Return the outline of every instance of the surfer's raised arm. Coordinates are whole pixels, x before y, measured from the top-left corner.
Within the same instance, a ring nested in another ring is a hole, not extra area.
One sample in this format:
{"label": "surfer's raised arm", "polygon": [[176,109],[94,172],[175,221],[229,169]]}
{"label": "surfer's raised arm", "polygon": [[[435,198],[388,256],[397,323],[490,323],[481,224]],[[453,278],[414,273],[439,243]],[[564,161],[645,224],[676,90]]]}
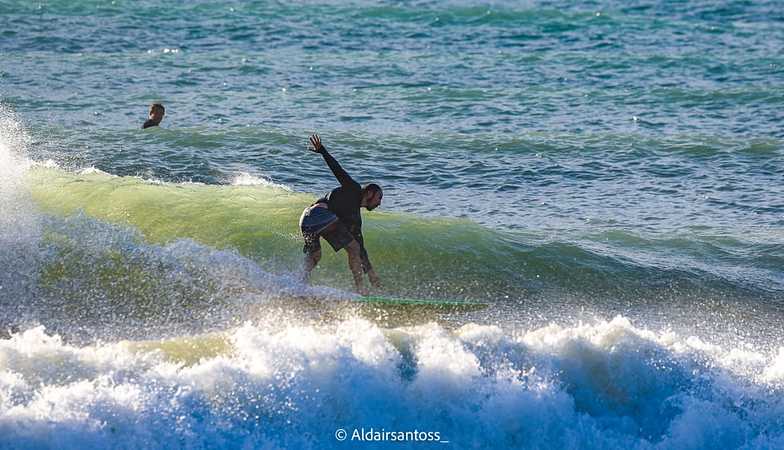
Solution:
{"label": "surfer's raised arm", "polygon": [[335,158],[331,156],[321,142],[320,138],[316,133],[310,136],[311,146],[308,148],[313,152],[321,154],[341,186],[355,186],[359,184],[350,177],[346,171],[342,168]]}

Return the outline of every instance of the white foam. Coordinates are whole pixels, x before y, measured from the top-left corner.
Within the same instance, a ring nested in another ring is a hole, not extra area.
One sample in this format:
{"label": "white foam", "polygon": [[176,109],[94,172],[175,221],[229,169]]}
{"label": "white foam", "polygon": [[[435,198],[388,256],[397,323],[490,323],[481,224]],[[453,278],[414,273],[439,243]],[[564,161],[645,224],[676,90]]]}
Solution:
{"label": "white foam", "polygon": [[189,365],[166,360],[160,351],[134,351],[125,343],[73,346],[37,327],[0,341],[0,428],[5,443],[13,447],[56,446],[60,448],[111,447],[166,448],[345,448],[364,444],[335,441],[334,430],[360,428],[437,431],[455,448],[736,448],[769,448],[784,442],[780,417],[784,409],[784,399],[760,376],[779,377],[784,351],[772,358],[761,354],[751,359],[760,377],[742,377],[745,370],[727,370],[726,365],[748,364],[734,349],[698,349],[685,338],[635,327],[622,316],[611,321],[505,332],[498,327],[469,324],[451,332],[435,324],[386,331],[359,317],[322,325],[287,323],[277,319],[264,323],[249,323],[225,333],[233,349]]}
{"label": "white foam", "polygon": [[10,109],[0,105],[0,209],[2,219],[14,218],[12,212],[19,207],[19,198],[23,193],[23,184],[25,175],[31,164],[25,156],[30,139],[20,121]]}
{"label": "white foam", "polygon": [[97,168],[91,166],[86,168],[81,169],[78,173],[82,175],[87,175],[96,174],[110,176],[115,177],[115,175],[111,174],[108,173]]}
{"label": "white foam", "polygon": [[291,188],[283,184],[276,183],[263,176],[253,175],[245,172],[241,172],[232,179],[231,184],[235,186],[263,186],[272,187],[288,191],[291,191]]}
{"label": "white foam", "polygon": [[763,380],[770,383],[776,383],[780,385],[784,385],[784,347],[779,347],[777,355],[772,360],[769,365],[766,366],[762,377]]}

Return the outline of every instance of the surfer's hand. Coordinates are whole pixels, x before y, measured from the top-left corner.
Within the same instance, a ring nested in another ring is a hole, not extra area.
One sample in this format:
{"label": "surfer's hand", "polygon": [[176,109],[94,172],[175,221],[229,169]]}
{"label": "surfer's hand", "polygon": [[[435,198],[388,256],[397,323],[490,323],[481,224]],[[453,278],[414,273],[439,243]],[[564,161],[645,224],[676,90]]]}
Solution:
{"label": "surfer's hand", "polygon": [[312,134],[314,135],[311,135],[309,140],[311,145],[307,148],[312,151],[316,153],[322,153],[325,151],[325,147],[321,144],[320,137],[316,134]]}
{"label": "surfer's hand", "polygon": [[375,271],[372,269],[367,272],[369,280],[371,284],[374,288],[379,289],[382,287],[381,282],[378,276]]}

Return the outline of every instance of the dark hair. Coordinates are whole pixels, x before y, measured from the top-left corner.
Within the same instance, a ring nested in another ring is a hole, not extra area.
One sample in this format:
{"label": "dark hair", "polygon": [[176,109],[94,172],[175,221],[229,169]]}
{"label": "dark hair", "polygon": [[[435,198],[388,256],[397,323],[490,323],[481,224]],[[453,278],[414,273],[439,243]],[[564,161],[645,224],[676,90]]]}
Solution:
{"label": "dark hair", "polygon": [[368,192],[372,192],[374,193],[378,192],[383,194],[382,188],[377,184],[373,183],[372,183],[365,185],[362,189],[362,195],[363,195]]}
{"label": "dark hair", "polygon": [[160,103],[153,103],[149,106],[151,110],[158,109],[158,108],[163,112],[165,113],[165,109],[163,105]]}

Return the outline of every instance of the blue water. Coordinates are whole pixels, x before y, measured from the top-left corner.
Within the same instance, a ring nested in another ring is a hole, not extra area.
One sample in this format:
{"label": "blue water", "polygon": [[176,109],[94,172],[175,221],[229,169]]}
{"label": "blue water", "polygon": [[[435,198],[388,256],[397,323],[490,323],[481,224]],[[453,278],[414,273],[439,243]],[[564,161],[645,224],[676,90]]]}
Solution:
{"label": "blue water", "polygon": [[[489,2],[263,2],[193,1],[175,5],[144,1],[0,1],[0,324],[5,331],[0,342],[0,448],[339,448],[353,445],[419,447],[425,443],[341,442],[333,437],[337,428],[440,432],[456,448],[784,448],[782,422],[784,265],[784,9],[779,1]],[[342,302],[303,306],[302,297],[345,299],[351,287],[342,254],[326,256],[310,288],[296,278],[302,254],[296,222],[303,207],[336,184],[320,157],[305,150],[313,131],[358,181],[379,183],[386,191],[380,211],[365,214],[368,249],[388,294],[485,301],[484,311],[447,314],[358,310]],[[161,127],[141,131],[150,102],[163,102],[167,112]]]}

